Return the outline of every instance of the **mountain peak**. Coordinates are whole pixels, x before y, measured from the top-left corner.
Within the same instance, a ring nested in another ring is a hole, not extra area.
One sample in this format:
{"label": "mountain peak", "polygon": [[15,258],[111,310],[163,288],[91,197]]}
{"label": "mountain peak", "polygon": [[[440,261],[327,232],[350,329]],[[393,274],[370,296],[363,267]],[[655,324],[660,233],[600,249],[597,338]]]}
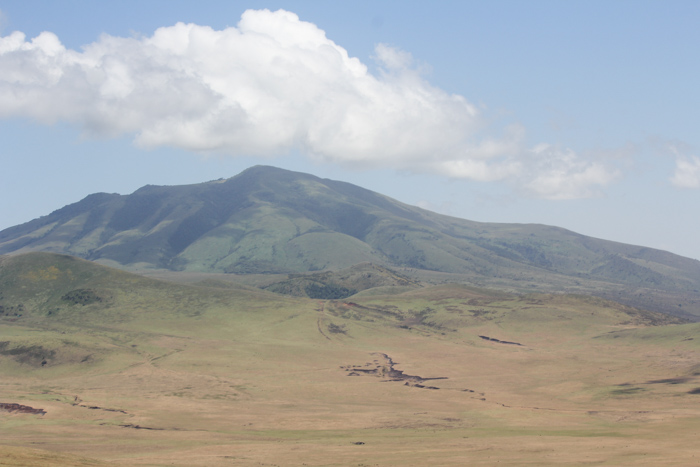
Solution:
{"label": "mountain peak", "polygon": [[[109,261],[125,266],[206,272],[245,273],[298,273],[343,269],[366,261],[381,266],[453,274],[464,280],[519,289],[586,290],[587,285],[605,295],[629,286],[638,290],[671,290],[686,297],[693,296],[700,315],[700,263],[665,252],[586,237],[562,229],[539,225],[488,224],[448,217],[410,206],[349,183],[318,178],[312,175],[262,165],[254,166],[229,179],[182,186],[145,186],[130,195],[96,193],[39,219],[0,231],[0,254],[40,251],[68,254],[91,260]],[[681,315],[688,310],[675,304],[674,312]]]}

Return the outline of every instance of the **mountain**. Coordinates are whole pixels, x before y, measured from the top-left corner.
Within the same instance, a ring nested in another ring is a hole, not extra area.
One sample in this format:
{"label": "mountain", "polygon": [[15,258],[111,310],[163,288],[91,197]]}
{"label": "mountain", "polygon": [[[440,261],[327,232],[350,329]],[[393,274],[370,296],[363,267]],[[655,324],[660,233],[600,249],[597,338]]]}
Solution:
{"label": "mountain", "polygon": [[400,268],[402,273],[430,281],[460,281],[485,286],[525,291],[534,290],[592,293],[631,304],[691,318],[700,317],[700,262],[659,250],[586,237],[564,229],[544,225],[482,223],[441,215],[408,205],[351,184],[265,166],[255,166],[232,178],[185,186],[146,186],[129,195],[97,193],[36,220],[0,231],[0,255],[42,251],[66,254],[123,267],[168,269],[176,271],[233,273],[237,274],[266,273],[288,274],[336,270],[367,262],[383,267]]}

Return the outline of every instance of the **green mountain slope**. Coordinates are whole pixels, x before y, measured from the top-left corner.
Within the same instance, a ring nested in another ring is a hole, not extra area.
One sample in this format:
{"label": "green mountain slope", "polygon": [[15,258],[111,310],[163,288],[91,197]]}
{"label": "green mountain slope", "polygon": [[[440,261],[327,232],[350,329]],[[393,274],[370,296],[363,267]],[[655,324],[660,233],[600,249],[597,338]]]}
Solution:
{"label": "green mountain slope", "polygon": [[518,290],[562,290],[593,293],[685,316],[700,316],[700,262],[661,251],[591,238],[559,228],[541,225],[480,223],[437,214],[410,206],[357,186],[260,165],[247,170],[233,178],[186,186],[146,186],[127,196],[95,194],[41,218],[0,232],[0,254],[40,251],[61,253],[125,266],[199,272],[252,273],[297,273],[343,269],[364,262],[388,267],[447,273],[457,280]]}
{"label": "green mountain slope", "polygon": [[363,263],[338,271],[331,271],[308,274],[290,274],[287,280],[279,281],[263,288],[278,293],[303,297],[327,299],[337,299],[344,298],[369,289],[378,289],[372,293],[385,293],[390,290],[396,292],[408,290],[413,288],[420,287],[420,283],[389,269],[369,263]]}

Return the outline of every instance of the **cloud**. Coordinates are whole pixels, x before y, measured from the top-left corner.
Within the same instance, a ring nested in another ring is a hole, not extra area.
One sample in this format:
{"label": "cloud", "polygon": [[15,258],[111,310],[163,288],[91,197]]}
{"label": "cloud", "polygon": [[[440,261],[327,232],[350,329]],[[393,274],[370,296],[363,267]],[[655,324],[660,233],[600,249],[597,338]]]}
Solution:
{"label": "cloud", "polygon": [[674,174],[670,180],[673,185],[680,188],[700,188],[700,158],[693,156],[685,156],[678,154],[676,158],[676,165]]}
{"label": "cloud", "polygon": [[700,158],[696,156],[687,154],[694,151],[694,147],[680,140],[667,140],[656,137],[650,140],[650,143],[659,155],[666,157],[670,156],[675,159],[675,169],[673,175],[669,179],[672,185],[679,188],[700,188]]}
{"label": "cloud", "polygon": [[571,199],[593,197],[599,195],[599,188],[608,184],[620,176],[619,172],[610,168],[598,161],[588,161],[581,158],[569,149],[563,149],[543,143],[530,150],[528,156],[527,165],[520,177],[521,185],[523,189],[537,197],[549,199]]}
{"label": "cloud", "polygon": [[325,36],[325,32],[288,11],[247,10],[236,27],[221,30],[185,23],[157,29],[152,36],[127,38],[104,35],[79,51],[66,49],[55,34],[46,31],[29,41],[20,31],[0,38],[0,118],[28,117],[47,124],[62,121],[72,122],[93,138],[132,135],[136,145],[147,148],[169,146],[201,153],[271,156],[298,149],[315,160],[366,168],[385,167],[483,181],[503,180],[516,184],[532,195],[553,198],[591,196],[593,185],[603,185],[615,177],[603,164],[586,162],[570,150],[525,148],[525,130],[517,125],[505,128],[499,137],[493,136],[486,117],[465,98],[430,85],[409,53],[380,43],[374,51],[379,71],[372,75],[367,66]]}

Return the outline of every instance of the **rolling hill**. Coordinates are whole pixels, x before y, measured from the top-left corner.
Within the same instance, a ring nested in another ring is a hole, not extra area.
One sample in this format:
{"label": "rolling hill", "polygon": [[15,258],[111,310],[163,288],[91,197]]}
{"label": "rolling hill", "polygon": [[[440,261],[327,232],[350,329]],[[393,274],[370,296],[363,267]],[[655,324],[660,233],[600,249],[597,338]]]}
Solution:
{"label": "rolling hill", "polygon": [[559,291],[588,293],[692,319],[700,318],[700,262],[662,251],[592,238],[563,229],[544,225],[480,223],[441,215],[411,206],[354,185],[270,167],[255,166],[234,177],[188,186],[146,186],[129,195],[97,193],[36,220],[0,231],[0,255],[42,251],[66,254],[121,267],[164,269],[191,272],[243,274],[293,274],[339,270],[365,262],[394,269],[417,280],[462,282],[517,291]]}
{"label": "rolling hill", "polygon": [[242,287],[231,288],[163,282],[64,255],[33,253],[0,257],[0,465],[254,466],[413,465],[694,465],[700,385],[698,323],[683,324],[668,315],[640,310],[599,298],[560,294],[519,295],[456,284],[414,288],[401,293],[357,295],[343,300],[309,300]]}

